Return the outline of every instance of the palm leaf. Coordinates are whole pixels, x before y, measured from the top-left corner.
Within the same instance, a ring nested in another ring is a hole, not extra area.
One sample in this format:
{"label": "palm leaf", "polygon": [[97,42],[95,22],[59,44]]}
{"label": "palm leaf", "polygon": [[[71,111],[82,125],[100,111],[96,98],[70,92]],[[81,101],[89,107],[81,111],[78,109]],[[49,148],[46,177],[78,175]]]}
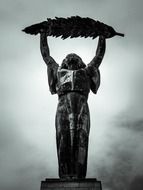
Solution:
{"label": "palm leaf", "polygon": [[112,27],[103,23],[92,19],[87,17],[85,18],[84,18],[77,16],[74,16],[66,18],[59,17],[55,17],[55,19],[52,19],[48,18],[47,21],[46,21],[26,27],[23,31],[27,33],[27,34],[36,35],[41,32],[41,28],[42,29],[47,33],[47,36],[60,37],[60,35],[62,39],[65,39],[69,37],[71,38],[82,37],[86,37],[84,38],[90,37],[94,39],[95,38],[98,36],[102,35],[108,38],[115,36],[115,35],[124,36],[124,34],[116,32]]}

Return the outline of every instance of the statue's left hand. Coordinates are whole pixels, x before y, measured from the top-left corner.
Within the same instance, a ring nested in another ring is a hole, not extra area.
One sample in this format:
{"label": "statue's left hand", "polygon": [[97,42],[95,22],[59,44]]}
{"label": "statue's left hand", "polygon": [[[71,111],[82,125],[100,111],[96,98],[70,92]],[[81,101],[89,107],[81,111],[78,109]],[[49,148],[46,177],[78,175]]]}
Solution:
{"label": "statue's left hand", "polygon": [[100,35],[99,38],[104,40],[105,38],[106,40],[106,37],[102,35]]}

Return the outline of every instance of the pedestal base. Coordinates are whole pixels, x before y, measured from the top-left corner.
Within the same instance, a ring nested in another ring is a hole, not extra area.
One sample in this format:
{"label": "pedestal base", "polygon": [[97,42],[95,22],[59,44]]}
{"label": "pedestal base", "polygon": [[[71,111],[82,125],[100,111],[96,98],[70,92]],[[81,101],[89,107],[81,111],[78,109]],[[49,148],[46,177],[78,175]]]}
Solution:
{"label": "pedestal base", "polygon": [[62,179],[46,179],[46,180],[41,182],[41,186],[40,190],[102,190],[101,181],[97,181],[95,178],[91,178],[89,179],[68,179],[70,180]]}

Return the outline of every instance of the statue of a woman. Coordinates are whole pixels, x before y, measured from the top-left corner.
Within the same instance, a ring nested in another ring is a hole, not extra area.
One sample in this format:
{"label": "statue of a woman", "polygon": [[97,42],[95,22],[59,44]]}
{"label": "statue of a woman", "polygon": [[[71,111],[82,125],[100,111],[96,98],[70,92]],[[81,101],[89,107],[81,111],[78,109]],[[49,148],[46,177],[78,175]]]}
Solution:
{"label": "statue of a woman", "polygon": [[96,52],[96,54],[92,61],[86,66],[78,55],[72,54],[67,55],[60,67],[50,55],[47,39],[46,32],[41,31],[40,41],[41,53],[45,62],[47,66],[48,77],[49,87],[52,94],[58,94],[58,98],[59,100],[57,108],[56,119],[56,129],[57,151],[59,167],[59,178],[85,178],[86,174],[87,166],[88,144],[88,140],[90,128],[90,117],[88,105],[87,101],[90,90],[96,94],[100,84],[100,74],[98,68],[102,61],[105,51],[105,39],[103,36],[99,36],[98,46]]}

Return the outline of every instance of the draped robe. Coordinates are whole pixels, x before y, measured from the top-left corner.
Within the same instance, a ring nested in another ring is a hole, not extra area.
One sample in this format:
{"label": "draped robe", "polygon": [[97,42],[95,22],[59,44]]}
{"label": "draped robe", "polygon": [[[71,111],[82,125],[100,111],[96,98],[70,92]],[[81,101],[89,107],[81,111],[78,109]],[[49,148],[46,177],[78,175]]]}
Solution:
{"label": "draped robe", "polygon": [[48,77],[49,87],[52,94],[58,94],[58,103],[55,122],[56,130],[57,151],[59,167],[59,178],[85,178],[86,174],[87,167],[88,147],[88,142],[90,127],[90,115],[87,101],[90,90],[96,94],[100,84],[100,74],[98,69],[94,66],[90,64],[85,68],[77,70],[73,70],[63,69],[59,67],[57,63],[52,60],[48,67]]}

